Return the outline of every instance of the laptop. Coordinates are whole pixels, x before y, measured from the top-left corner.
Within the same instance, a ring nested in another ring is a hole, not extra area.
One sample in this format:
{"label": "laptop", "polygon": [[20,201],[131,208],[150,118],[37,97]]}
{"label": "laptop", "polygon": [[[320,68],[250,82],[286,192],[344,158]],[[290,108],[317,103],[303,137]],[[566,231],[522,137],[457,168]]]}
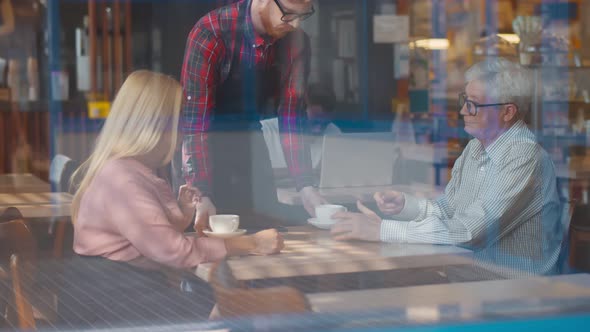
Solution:
{"label": "laptop", "polygon": [[393,182],[393,168],[399,154],[399,150],[394,142],[392,133],[361,133],[334,135],[324,135],[319,186],[320,193],[336,188],[351,188],[387,186],[391,186]]}

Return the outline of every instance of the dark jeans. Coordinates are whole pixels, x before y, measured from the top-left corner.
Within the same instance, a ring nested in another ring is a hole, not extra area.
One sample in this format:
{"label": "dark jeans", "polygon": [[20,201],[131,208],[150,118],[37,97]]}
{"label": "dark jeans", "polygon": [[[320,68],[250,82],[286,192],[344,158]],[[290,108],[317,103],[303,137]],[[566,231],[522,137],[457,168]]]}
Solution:
{"label": "dark jeans", "polygon": [[[259,129],[250,131],[218,131],[209,133],[209,150],[213,177],[212,200],[216,207],[219,214],[237,214],[241,216],[240,223],[240,228],[261,228],[275,224],[288,225],[296,225],[305,224],[309,216],[302,206],[289,206],[278,202],[273,172],[267,147],[262,133]],[[172,181],[175,193],[184,182],[182,175],[182,160],[181,153],[177,152],[172,163]]]}

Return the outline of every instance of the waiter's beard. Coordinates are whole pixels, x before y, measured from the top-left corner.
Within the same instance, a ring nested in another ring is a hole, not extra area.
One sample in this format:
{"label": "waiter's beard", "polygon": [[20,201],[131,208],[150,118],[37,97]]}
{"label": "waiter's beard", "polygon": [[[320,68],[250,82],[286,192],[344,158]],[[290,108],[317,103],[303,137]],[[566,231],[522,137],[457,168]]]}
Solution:
{"label": "waiter's beard", "polygon": [[260,9],[259,13],[258,13],[262,24],[267,35],[276,40],[284,37],[290,32],[294,29],[289,25],[285,23],[282,24],[277,27],[273,26],[271,18],[271,12],[270,1],[265,7]]}

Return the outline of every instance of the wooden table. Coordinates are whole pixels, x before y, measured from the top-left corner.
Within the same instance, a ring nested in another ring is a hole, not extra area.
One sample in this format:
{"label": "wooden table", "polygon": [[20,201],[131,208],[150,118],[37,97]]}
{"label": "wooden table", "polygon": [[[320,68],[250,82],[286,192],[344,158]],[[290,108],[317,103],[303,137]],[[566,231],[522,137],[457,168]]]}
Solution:
{"label": "wooden table", "polygon": [[374,311],[400,308],[405,310],[408,316],[414,315],[427,320],[438,320],[442,307],[456,306],[467,316],[480,313],[486,304],[497,302],[544,300],[553,299],[573,299],[581,297],[590,297],[590,274],[576,274],[547,277],[540,277],[521,279],[485,281],[394,288],[308,294],[307,297],[314,312],[324,313],[345,312]]}
{"label": "wooden table", "polygon": [[[413,184],[411,185],[374,186],[363,187],[345,188],[319,189],[322,196],[332,203],[345,204],[349,204],[354,203],[358,200],[365,202],[372,202],[374,194],[379,191],[390,190],[395,190],[413,194],[419,197],[424,197],[432,199],[437,197],[444,192],[444,188],[422,184]],[[289,205],[302,205],[301,199],[299,194],[295,188],[277,188],[277,195],[279,202]]]}
{"label": "wooden table", "polygon": [[[273,278],[282,278],[376,271],[385,271],[401,269],[436,267],[451,265],[460,265],[473,264],[472,252],[466,249],[450,246],[407,244],[392,244],[356,241],[352,242],[333,241],[328,231],[320,230],[310,226],[288,227],[288,232],[284,234],[285,248],[280,254],[269,256],[249,256],[228,258],[228,263],[235,277],[239,280],[255,280]],[[198,276],[204,280],[208,280],[211,263],[199,265],[194,272]]]}
{"label": "wooden table", "polygon": [[28,193],[47,192],[51,191],[50,184],[44,181],[32,174],[27,173],[21,174],[11,173],[13,174],[0,174],[0,193]]}
{"label": "wooden table", "polygon": [[48,204],[44,205],[26,205],[17,207],[25,219],[26,218],[40,218],[63,217],[71,217],[71,206],[70,202],[65,204],[51,205]]}
{"label": "wooden table", "polygon": [[39,193],[4,193],[0,194],[0,209],[12,206],[18,208],[25,218],[37,218],[60,217],[67,217],[71,215],[70,209],[73,196],[68,193],[37,192]]}
{"label": "wooden table", "polygon": [[37,193],[14,193],[10,194],[6,193],[0,193],[0,206],[15,206],[43,204],[50,204],[71,203],[73,198],[72,194],[61,192],[39,192]]}

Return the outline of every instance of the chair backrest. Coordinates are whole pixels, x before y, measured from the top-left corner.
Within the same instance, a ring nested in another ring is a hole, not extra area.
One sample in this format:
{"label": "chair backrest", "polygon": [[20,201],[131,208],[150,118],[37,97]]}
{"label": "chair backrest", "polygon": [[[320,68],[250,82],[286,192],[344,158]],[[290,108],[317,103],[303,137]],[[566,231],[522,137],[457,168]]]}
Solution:
{"label": "chair backrest", "polygon": [[17,254],[13,254],[10,259],[10,265],[14,302],[19,328],[25,330],[35,329],[36,325],[33,312],[33,308],[24,288],[23,281],[23,277],[26,273],[27,267],[22,266],[23,264]]}
{"label": "chair backrest", "polygon": [[307,312],[311,311],[308,301],[302,293],[295,288],[283,286],[264,288],[246,288],[234,277],[230,267],[225,260],[215,264],[211,271],[209,280],[211,285],[214,290],[218,312],[221,317],[233,317],[272,314],[290,314]]}
{"label": "chair backrest", "polygon": [[561,201],[561,215],[560,226],[563,230],[563,237],[561,242],[560,251],[556,265],[557,265],[558,273],[562,274],[566,274],[572,272],[569,265],[570,247],[570,227],[573,215],[575,210],[576,204],[576,200]]}
{"label": "chair backrest", "polygon": [[56,191],[62,191],[57,189],[60,185],[60,182],[63,170],[68,161],[72,160],[65,155],[57,154],[52,160],[50,165],[49,176],[49,180],[55,192]]}
{"label": "chair backrest", "polygon": [[71,159],[65,155],[57,154],[53,159],[50,166],[49,179],[53,191],[58,192],[68,192],[73,194],[74,189],[70,184],[70,180],[75,170],[79,167],[79,163],[76,161]]}
{"label": "chair backrest", "polygon": [[0,210],[0,223],[5,222],[11,221],[17,219],[23,219],[23,217],[21,213],[17,208],[13,207],[8,207],[3,210]]}
{"label": "chair backrest", "polygon": [[36,263],[37,255],[37,250],[36,243],[31,231],[22,218],[18,209],[12,207],[11,213],[16,213],[15,217],[9,220],[6,220],[0,223],[0,263],[4,266],[9,266],[10,257],[14,254],[18,254],[21,260],[25,260],[28,262]]}

